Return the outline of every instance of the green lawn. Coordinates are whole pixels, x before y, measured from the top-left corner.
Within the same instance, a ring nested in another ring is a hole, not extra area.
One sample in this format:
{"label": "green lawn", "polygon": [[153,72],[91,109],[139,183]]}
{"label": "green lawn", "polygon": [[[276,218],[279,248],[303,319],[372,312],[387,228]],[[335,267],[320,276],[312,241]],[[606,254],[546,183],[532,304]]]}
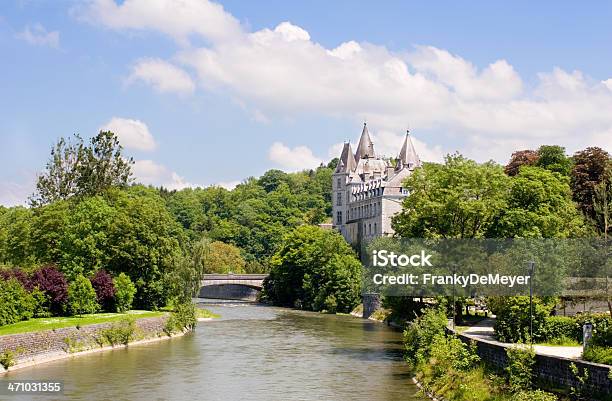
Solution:
{"label": "green lawn", "polygon": [[196,308],[196,317],[199,318],[220,318],[220,315],[212,312],[206,309],[200,308]]}
{"label": "green lawn", "polygon": [[134,310],[126,313],[104,313],[85,315],[81,317],[62,317],[36,318],[0,327],[0,336],[27,332],[40,331],[68,327],[79,326],[116,321],[126,316],[132,316],[137,319],[161,316],[165,312],[157,312],[138,310]]}

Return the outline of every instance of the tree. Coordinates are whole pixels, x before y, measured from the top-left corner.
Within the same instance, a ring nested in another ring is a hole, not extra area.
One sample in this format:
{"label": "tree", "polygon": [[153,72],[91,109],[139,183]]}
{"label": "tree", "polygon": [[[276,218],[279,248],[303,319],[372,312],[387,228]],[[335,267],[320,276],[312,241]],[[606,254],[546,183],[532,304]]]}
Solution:
{"label": "tree", "polygon": [[38,269],[33,273],[31,281],[32,287],[36,287],[45,293],[48,303],[48,308],[54,315],[59,315],[66,311],[65,304],[68,298],[68,284],[63,274],[54,265],[47,265]]}
{"label": "tree", "polygon": [[32,296],[27,292],[19,281],[13,277],[8,280],[4,280],[0,279],[0,326],[16,323],[23,320],[26,320],[32,317],[35,307],[35,302]]}
{"label": "tree", "polygon": [[122,313],[130,310],[136,292],[136,288],[128,276],[124,273],[120,273],[117,277],[113,279],[113,283],[115,288],[115,297],[116,311]]}
{"label": "tree", "polygon": [[96,294],[96,300],[103,310],[107,311],[111,311],[113,304],[116,290],[114,286],[112,277],[109,273],[102,269],[98,270],[90,280]]}
{"label": "tree", "polygon": [[78,315],[95,313],[100,308],[96,301],[96,293],[91,283],[87,278],[80,274],[75,277],[74,281],[69,284],[68,291],[68,302],[69,308],[72,314]]}
{"label": "tree", "polygon": [[480,164],[456,154],[447,156],[444,164],[427,163],[420,169],[415,170],[404,183],[410,194],[403,200],[402,211],[393,218],[392,225],[398,235],[410,238],[482,238],[487,232],[497,216],[506,206],[506,196],[509,178],[504,174],[502,167],[492,162]]}
{"label": "tree", "polygon": [[593,211],[595,215],[595,219],[599,227],[601,228],[604,239],[607,241],[609,231],[612,226],[612,171],[609,171],[599,184],[594,187],[593,200]]}
{"label": "tree", "polygon": [[131,165],[133,164],[133,158],[125,159],[122,154],[122,147],[114,133],[107,131],[101,131],[91,139],[89,145],[85,145],[81,137],[76,134],[72,140],[61,137],[51,152],[51,157],[46,166],[45,171],[37,178],[36,191],[30,198],[31,206],[40,206],[60,200],[65,200],[75,196],[92,196],[101,194],[112,186],[125,187],[132,181]]}
{"label": "tree", "polygon": [[523,167],[518,174],[511,179],[507,199],[507,207],[501,210],[494,223],[487,234],[487,237],[508,238],[567,238],[581,233],[584,228],[584,220],[576,208],[572,200],[568,177],[537,167]]}
{"label": "tree", "polygon": [[264,283],[264,295],[278,305],[297,307],[312,310],[326,310],[330,312],[350,312],[359,301],[361,282],[361,265],[353,251],[339,233],[321,229],[315,226],[300,226],[286,236],[279,249],[272,258],[270,275]]}
{"label": "tree", "polygon": [[591,219],[595,219],[594,201],[596,186],[604,180],[606,171],[611,168],[611,161],[610,154],[601,148],[595,147],[589,147],[584,150],[575,153],[573,157],[574,165],[571,172],[571,187],[573,195],[573,199],[577,202],[581,211]]}
{"label": "tree", "polygon": [[240,253],[240,249],[233,245],[224,243],[219,241],[215,241],[210,243],[208,251],[204,257],[204,273],[223,273],[221,274],[234,273],[239,274],[244,272],[245,262]]}
{"label": "tree", "polygon": [[531,150],[520,150],[512,153],[511,158],[509,162],[504,168],[505,173],[510,176],[515,176],[519,171],[521,166],[531,166],[535,165],[538,160],[539,156],[537,151]]}
{"label": "tree", "polygon": [[565,153],[565,148],[557,145],[542,145],[538,150],[538,159],[535,165],[550,171],[559,173],[565,176],[569,176],[572,166],[572,161]]}

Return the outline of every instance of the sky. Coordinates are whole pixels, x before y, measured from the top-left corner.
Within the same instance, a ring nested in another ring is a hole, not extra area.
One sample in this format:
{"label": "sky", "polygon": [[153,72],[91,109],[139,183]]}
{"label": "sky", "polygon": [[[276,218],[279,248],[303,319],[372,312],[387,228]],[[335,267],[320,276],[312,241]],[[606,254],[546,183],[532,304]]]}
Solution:
{"label": "sky", "polygon": [[134,173],[139,182],[172,188],[217,185],[231,188],[245,178],[276,168],[291,171],[312,168],[339,155],[343,141],[356,142],[366,120],[378,154],[392,157],[398,154],[406,128],[410,130],[417,151],[425,161],[441,161],[445,154],[459,152],[478,161],[506,162],[513,151],[548,144],[562,144],[569,154],[593,145],[612,151],[612,2],[513,1],[509,2],[474,1],[464,2],[449,1],[407,2],[306,1],[110,0],[73,1],[16,0],[0,2],[0,205],[25,204],[57,138],[77,133],[88,139],[102,129],[112,130],[135,162]]}

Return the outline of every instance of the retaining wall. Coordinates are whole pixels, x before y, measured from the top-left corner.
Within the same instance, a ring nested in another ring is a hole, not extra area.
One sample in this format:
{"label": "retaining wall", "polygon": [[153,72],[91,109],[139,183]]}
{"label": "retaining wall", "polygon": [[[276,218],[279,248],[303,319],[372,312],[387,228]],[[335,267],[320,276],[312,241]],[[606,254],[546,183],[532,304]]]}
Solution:
{"label": "retaining wall", "polygon": [[[585,384],[588,394],[592,394],[596,397],[602,395],[608,395],[612,394],[612,382],[608,376],[611,368],[611,366],[583,361],[559,357],[536,354],[536,363],[534,368],[534,372],[538,380],[550,386],[550,388],[558,388],[569,389],[572,387],[579,388],[580,382],[573,373],[570,366],[573,362],[579,370],[580,374],[586,369],[589,377]],[[467,343],[474,341],[476,342],[478,355],[487,363],[499,369],[504,369],[507,363],[506,349],[508,346],[495,343],[458,334],[458,338]]]}
{"label": "retaining wall", "polygon": [[[101,347],[96,340],[100,330],[111,327],[114,322],[87,325],[80,328],[70,327],[34,332],[0,336],[0,352],[9,351],[14,352],[16,366],[37,360],[43,360],[52,359],[72,353]],[[150,338],[165,335],[163,331],[167,316],[144,318],[135,320],[136,329],[135,331],[136,339]]]}

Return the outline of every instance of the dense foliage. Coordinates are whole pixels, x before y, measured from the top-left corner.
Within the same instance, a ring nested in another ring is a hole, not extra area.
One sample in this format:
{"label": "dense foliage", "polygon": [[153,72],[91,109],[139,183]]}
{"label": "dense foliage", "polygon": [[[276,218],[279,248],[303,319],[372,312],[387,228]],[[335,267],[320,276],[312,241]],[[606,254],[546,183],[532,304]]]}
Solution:
{"label": "dense foliage", "polygon": [[90,281],[82,275],[78,275],[69,285],[68,290],[68,302],[69,310],[72,314],[76,315],[89,314],[94,313],[98,310],[99,306],[96,300],[96,293]]}
{"label": "dense foliage", "polygon": [[131,308],[136,290],[136,288],[130,279],[129,276],[122,272],[113,280],[115,291],[115,303],[117,312],[123,312],[127,311]]}
{"label": "dense foliage", "polygon": [[14,323],[31,318],[33,316],[36,305],[35,299],[26,291],[21,283],[14,278],[7,280],[0,280],[0,326]]}
{"label": "dense foliage", "polygon": [[112,311],[114,299],[116,291],[113,281],[112,277],[109,273],[104,270],[98,270],[90,280],[96,294],[96,299],[99,305],[106,311]]}
{"label": "dense foliage", "polygon": [[338,233],[312,226],[301,226],[286,236],[280,248],[272,258],[270,275],[264,283],[265,296],[277,305],[293,306],[316,311],[325,310],[329,312],[350,312],[359,301],[361,284],[361,264],[350,247]]}

